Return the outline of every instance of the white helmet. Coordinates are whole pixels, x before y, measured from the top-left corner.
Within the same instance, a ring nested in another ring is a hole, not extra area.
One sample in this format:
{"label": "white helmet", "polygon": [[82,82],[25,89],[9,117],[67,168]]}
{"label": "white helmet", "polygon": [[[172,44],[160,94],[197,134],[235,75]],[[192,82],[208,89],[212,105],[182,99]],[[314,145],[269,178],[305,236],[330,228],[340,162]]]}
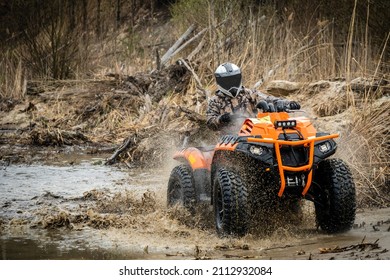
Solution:
{"label": "white helmet", "polygon": [[240,68],[236,65],[228,62],[218,66],[214,74],[220,91],[227,95],[231,97],[235,97],[240,91],[242,86],[242,77]]}

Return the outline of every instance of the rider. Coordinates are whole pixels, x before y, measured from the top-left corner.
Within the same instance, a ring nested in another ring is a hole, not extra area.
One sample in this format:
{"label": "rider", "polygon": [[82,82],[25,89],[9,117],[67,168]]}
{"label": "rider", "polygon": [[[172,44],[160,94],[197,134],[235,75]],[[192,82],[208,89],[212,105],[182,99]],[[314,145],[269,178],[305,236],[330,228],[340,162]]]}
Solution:
{"label": "rider", "polygon": [[299,103],[273,97],[257,91],[253,91],[242,86],[242,77],[240,68],[235,64],[227,62],[219,66],[214,73],[218,87],[218,89],[213,97],[209,101],[206,114],[207,116],[207,126],[213,130],[221,130],[233,124],[234,121],[238,115],[242,115],[253,116],[256,111],[256,106],[259,101],[263,100],[269,103],[275,103],[282,100],[284,102],[284,106],[288,107],[292,110],[300,109]]}

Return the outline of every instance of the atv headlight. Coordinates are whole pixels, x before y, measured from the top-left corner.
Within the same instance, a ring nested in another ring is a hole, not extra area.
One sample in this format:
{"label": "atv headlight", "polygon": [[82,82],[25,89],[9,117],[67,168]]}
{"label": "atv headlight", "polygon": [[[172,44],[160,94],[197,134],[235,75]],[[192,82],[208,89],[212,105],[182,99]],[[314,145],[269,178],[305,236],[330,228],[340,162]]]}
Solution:
{"label": "atv headlight", "polygon": [[275,127],[276,128],[280,128],[278,127],[285,128],[292,128],[296,127],[297,123],[296,120],[287,120],[283,121],[275,121],[274,125]]}
{"label": "atv headlight", "polygon": [[262,147],[258,146],[250,146],[249,150],[251,154],[259,156],[263,154],[264,150]]}
{"label": "atv headlight", "polygon": [[319,151],[323,153],[327,153],[329,150],[330,152],[331,146],[329,142],[325,142],[323,143],[318,145],[318,147]]}

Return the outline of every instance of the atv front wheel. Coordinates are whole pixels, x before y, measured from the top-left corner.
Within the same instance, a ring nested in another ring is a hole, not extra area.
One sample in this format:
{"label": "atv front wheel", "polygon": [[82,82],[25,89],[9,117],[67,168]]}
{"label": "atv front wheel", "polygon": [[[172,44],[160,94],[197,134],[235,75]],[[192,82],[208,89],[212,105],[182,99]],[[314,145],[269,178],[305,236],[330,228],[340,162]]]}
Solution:
{"label": "atv front wheel", "polygon": [[356,200],[355,187],[351,173],[347,165],[341,159],[328,159],[321,162],[314,178],[314,181],[316,185],[315,209],[317,222],[321,229],[328,233],[338,233],[350,230],[354,223],[356,211]]}
{"label": "atv front wheel", "polygon": [[227,170],[221,167],[217,172],[213,187],[213,204],[215,217],[215,221],[217,233],[221,236],[231,235],[242,236],[248,232],[249,224],[249,212],[247,188],[239,175],[232,171]]}
{"label": "atv front wheel", "polygon": [[183,164],[175,167],[171,172],[168,184],[167,196],[167,200],[168,208],[176,204],[179,204],[187,208],[191,213],[194,209],[196,198],[195,187],[193,175],[191,168],[188,166]]}

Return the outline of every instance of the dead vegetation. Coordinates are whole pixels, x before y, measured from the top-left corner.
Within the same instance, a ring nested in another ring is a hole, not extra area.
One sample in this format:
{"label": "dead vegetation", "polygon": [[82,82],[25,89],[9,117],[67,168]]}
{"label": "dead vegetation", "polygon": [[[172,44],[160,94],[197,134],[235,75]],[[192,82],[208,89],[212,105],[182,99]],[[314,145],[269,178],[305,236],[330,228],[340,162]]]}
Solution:
{"label": "dead vegetation", "polygon": [[368,251],[377,250],[381,248],[378,243],[379,239],[374,242],[367,242],[363,239],[361,243],[351,245],[342,247],[337,246],[333,248],[319,248],[320,254],[337,253],[345,252],[350,251],[360,251],[360,252],[364,251]]}
{"label": "dead vegetation", "polygon": [[[46,194],[46,200],[42,197],[36,198],[40,201],[39,208],[33,211],[33,219],[26,218],[20,219],[19,225],[26,225],[32,228],[55,229],[61,229],[78,231],[86,227],[97,229],[123,229],[129,231],[137,230],[139,233],[152,234],[154,235],[159,234],[179,238],[187,238],[191,236],[191,229],[206,230],[213,228],[209,225],[206,225],[207,217],[194,217],[185,209],[178,206],[168,209],[160,205],[161,203],[157,197],[155,192],[149,191],[138,193],[130,190],[126,190],[122,192],[112,192],[106,189],[98,190],[94,189],[84,193],[82,197],[70,198],[65,198]],[[15,226],[15,221],[11,224],[12,221],[6,224]],[[49,195],[51,199],[47,199]]]}
{"label": "dead vegetation", "polygon": [[[66,199],[59,197],[52,197],[52,203],[47,202],[46,200],[42,202],[40,209],[36,211],[34,220],[31,223],[31,227],[38,227],[46,229],[63,228],[76,230],[86,226],[99,229],[131,227],[137,225],[140,221],[156,211],[156,200],[154,192],[144,192],[141,196],[137,196],[134,192],[128,191],[117,193],[112,193],[107,190],[92,190],[84,193],[82,197],[71,199]],[[63,202],[67,200],[79,203],[78,210],[67,209],[55,204],[59,198]]]}
{"label": "dead vegetation", "polygon": [[[312,118],[317,130],[341,134],[338,143],[339,148],[336,156],[341,158],[348,163],[354,175],[358,193],[358,199],[361,206],[384,206],[389,205],[388,189],[390,175],[389,164],[390,146],[389,139],[390,131],[387,124],[390,120],[389,80],[369,80],[361,78],[357,78],[350,82],[343,80],[324,80],[306,84],[288,82],[286,88],[292,98],[299,100],[307,112]],[[274,90],[279,93],[285,84],[281,81],[277,81],[278,88],[272,87],[270,93]]]}
{"label": "dead vegetation", "polygon": [[[212,74],[217,65],[225,61],[232,61],[243,67],[245,86],[270,93],[298,99],[312,115],[319,130],[341,133],[339,155],[351,166],[358,183],[360,205],[389,206],[389,118],[388,33],[371,27],[379,25],[373,14],[382,15],[384,3],[374,3],[369,7],[362,3],[348,4],[337,10],[341,18],[332,22],[327,17],[327,6],[320,3],[313,17],[310,1],[304,1],[302,6],[293,1],[280,8],[272,1],[254,5],[241,5],[240,1],[227,1],[221,6],[212,1],[179,1],[170,7],[170,16],[165,9],[155,10],[155,0],[136,4],[136,12],[131,14],[131,31],[120,26],[127,19],[123,14],[110,22],[111,6],[100,13],[91,1],[87,6],[93,11],[76,30],[86,29],[89,38],[72,38],[71,45],[81,44],[87,52],[67,54],[60,50],[51,56],[49,51],[56,39],[43,36],[52,28],[53,34],[68,34],[70,26],[78,23],[65,20],[65,15],[58,15],[58,29],[54,29],[56,21],[46,26],[44,22],[36,22],[43,29],[29,42],[42,43],[42,48],[27,56],[28,45],[7,48],[0,63],[6,71],[0,78],[2,82],[0,97],[0,143],[6,145],[0,151],[0,159],[9,158],[10,146],[21,145],[56,147],[67,145],[106,145],[117,150],[106,163],[124,162],[131,167],[137,165],[157,165],[170,156],[171,151],[180,146],[187,135],[194,144],[214,143],[214,136],[204,127],[206,103],[215,88]],[[49,62],[58,57],[68,57],[63,66],[56,63],[39,71],[48,75],[35,80],[30,62],[36,59],[41,60],[43,53]],[[102,23],[96,31],[84,23],[95,22],[98,16]],[[116,9],[125,11],[134,7],[124,5]],[[49,78],[56,71],[56,78],[67,77],[63,81]],[[311,14],[296,13],[297,7]],[[235,18],[237,25],[230,25],[231,18]],[[115,28],[109,28],[111,22],[116,22]],[[86,9],[78,9],[80,16]],[[331,2],[332,7],[339,4]]]}
{"label": "dead vegetation", "polygon": [[[193,144],[213,143],[213,136],[205,126],[206,93],[197,90],[197,84],[193,75],[184,64],[176,64],[150,74],[140,73],[134,76],[124,77],[120,80],[110,78],[100,81],[73,83],[58,81],[50,86],[46,92],[42,86],[39,93],[30,94],[27,103],[14,105],[12,109],[2,112],[1,128],[8,131],[0,135],[1,143],[16,143],[25,145],[58,147],[69,145],[84,145],[111,146],[117,150],[105,163],[125,162],[129,167],[143,165],[158,166],[177,148],[181,146],[185,137],[189,136]],[[346,161],[354,173],[358,188],[360,205],[385,206],[390,204],[388,195],[389,177],[389,117],[390,105],[388,84],[385,80],[371,82],[357,79],[352,83],[348,83],[344,80],[336,81],[319,81],[310,84],[278,81],[264,90],[272,95],[288,94],[287,98],[299,100],[312,115],[318,130],[341,133],[338,155]],[[2,158],[6,158],[10,150],[2,150]],[[370,87],[367,83],[375,85]]]}

